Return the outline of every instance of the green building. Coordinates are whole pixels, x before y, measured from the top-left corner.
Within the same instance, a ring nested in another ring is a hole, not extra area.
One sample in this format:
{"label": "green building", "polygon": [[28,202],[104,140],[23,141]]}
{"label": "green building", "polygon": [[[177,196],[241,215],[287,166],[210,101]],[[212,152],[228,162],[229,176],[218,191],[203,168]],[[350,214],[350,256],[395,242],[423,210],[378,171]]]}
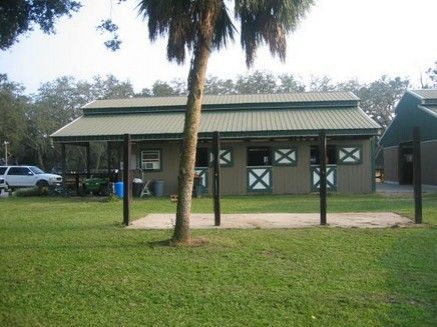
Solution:
{"label": "green building", "polygon": [[413,180],[413,166],[412,131],[415,126],[420,128],[421,135],[422,179],[423,184],[428,185],[437,185],[437,90],[415,90],[406,92],[398,104],[395,110],[396,115],[393,121],[384,134],[380,141],[380,145],[383,149],[384,165],[384,178],[386,182],[390,182],[402,184],[412,184]]}

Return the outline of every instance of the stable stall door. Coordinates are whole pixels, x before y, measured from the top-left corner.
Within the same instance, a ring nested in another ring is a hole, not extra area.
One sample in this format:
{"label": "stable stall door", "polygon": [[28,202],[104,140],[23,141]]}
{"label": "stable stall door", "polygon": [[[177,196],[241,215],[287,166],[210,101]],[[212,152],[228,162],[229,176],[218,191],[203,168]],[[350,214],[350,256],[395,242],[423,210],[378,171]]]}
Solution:
{"label": "stable stall door", "polygon": [[272,174],[272,170],[271,163],[272,165],[271,151],[270,147],[249,147],[247,150],[247,190],[250,192],[271,192],[273,187]]}

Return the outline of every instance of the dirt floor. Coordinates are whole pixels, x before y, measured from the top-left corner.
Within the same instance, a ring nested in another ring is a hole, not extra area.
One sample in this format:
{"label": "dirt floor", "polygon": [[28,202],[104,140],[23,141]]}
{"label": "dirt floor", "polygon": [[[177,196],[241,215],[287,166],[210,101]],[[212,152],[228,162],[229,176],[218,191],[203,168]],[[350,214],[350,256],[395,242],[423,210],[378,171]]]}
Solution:
{"label": "dirt floor", "polygon": [[[319,226],[320,222],[320,215],[317,213],[259,213],[255,214],[222,214],[220,227],[214,226],[214,214],[191,214],[191,228],[198,229],[220,228],[224,229],[235,228],[260,228],[264,229],[281,228],[301,228],[306,227]],[[363,212],[359,213],[334,213],[328,214],[327,218],[328,226],[333,227],[356,228],[373,228],[402,227],[413,224],[412,220],[391,212]],[[174,227],[175,221],[175,214],[150,214],[145,217],[134,221],[126,228],[135,229],[169,229]]]}

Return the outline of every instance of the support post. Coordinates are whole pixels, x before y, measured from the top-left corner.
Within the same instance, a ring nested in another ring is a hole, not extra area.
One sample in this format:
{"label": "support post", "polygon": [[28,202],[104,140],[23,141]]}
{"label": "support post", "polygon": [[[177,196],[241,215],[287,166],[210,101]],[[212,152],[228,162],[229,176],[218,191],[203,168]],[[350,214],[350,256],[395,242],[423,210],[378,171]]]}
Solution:
{"label": "support post", "polygon": [[110,195],[113,193],[112,190],[112,184],[113,180],[111,174],[111,143],[109,140],[107,143],[107,176],[108,180],[107,189],[107,194]]}
{"label": "support post", "polygon": [[66,180],[66,147],[64,143],[62,143],[61,146],[61,168],[62,182],[62,186],[65,187],[66,183],[65,178]]}
{"label": "support post", "polygon": [[75,183],[76,195],[79,196],[80,194],[80,190],[79,183],[80,185],[79,179],[79,175],[77,172],[75,175]]}
{"label": "support post", "polygon": [[111,144],[108,140],[107,145],[107,168],[108,178],[110,178],[111,172]]}
{"label": "support post", "polygon": [[414,189],[415,211],[415,223],[418,224],[422,223],[422,188],[421,165],[421,146],[420,127],[414,127],[413,130],[413,177]]}
{"label": "support post", "polygon": [[327,203],[326,198],[327,194],[326,171],[326,160],[326,131],[321,129],[319,136],[319,146],[320,168],[320,189],[319,193],[320,197],[320,225],[326,225],[326,219]]}
{"label": "support post", "polygon": [[91,172],[90,168],[91,162],[90,149],[90,145],[91,144],[87,143],[86,148],[86,174],[87,178],[90,178],[91,176]]}
{"label": "support post", "polygon": [[117,161],[118,169],[121,170],[121,163],[122,153],[123,143],[121,142],[122,143],[117,143]]}
{"label": "support post", "polygon": [[376,137],[372,137],[371,140],[371,177],[372,185],[371,183],[372,188],[372,192],[375,192],[376,190]]}
{"label": "support post", "polygon": [[220,193],[220,132],[214,132],[213,137],[213,153],[214,159],[213,188],[214,208],[215,226],[220,226],[221,222],[221,216]]}
{"label": "support post", "polygon": [[130,165],[129,161],[131,154],[131,142],[129,134],[124,134],[123,153],[123,180],[124,186],[123,184],[124,189],[123,202],[123,221],[124,225],[129,226],[130,214],[131,190],[130,173],[129,169]]}

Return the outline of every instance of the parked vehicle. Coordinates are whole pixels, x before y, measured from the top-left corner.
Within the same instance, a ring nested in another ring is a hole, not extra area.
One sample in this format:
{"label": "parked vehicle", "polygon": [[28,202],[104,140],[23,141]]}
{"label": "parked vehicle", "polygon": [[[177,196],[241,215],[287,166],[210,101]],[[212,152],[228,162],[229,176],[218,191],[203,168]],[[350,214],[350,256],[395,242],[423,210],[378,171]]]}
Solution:
{"label": "parked vehicle", "polygon": [[38,167],[34,166],[0,166],[0,179],[4,179],[4,184],[5,182],[7,188],[30,187],[36,186],[41,188],[43,187],[56,186],[60,185],[62,181],[62,177],[59,175],[46,173]]}
{"label": "parked vehicle", "polygon": [[6,185],[5,181],[3,177],[0,177],[0,193],[4,190],[6,190]]}
{"label": "parked vehicle", "polygon": [[88,178],[84,180],[83,185],[83,194],[85,195],[90,193],[90,192],[94,194],[95,195],[103,196],[107,196],[109,192],[109,183],[107,178]]}

